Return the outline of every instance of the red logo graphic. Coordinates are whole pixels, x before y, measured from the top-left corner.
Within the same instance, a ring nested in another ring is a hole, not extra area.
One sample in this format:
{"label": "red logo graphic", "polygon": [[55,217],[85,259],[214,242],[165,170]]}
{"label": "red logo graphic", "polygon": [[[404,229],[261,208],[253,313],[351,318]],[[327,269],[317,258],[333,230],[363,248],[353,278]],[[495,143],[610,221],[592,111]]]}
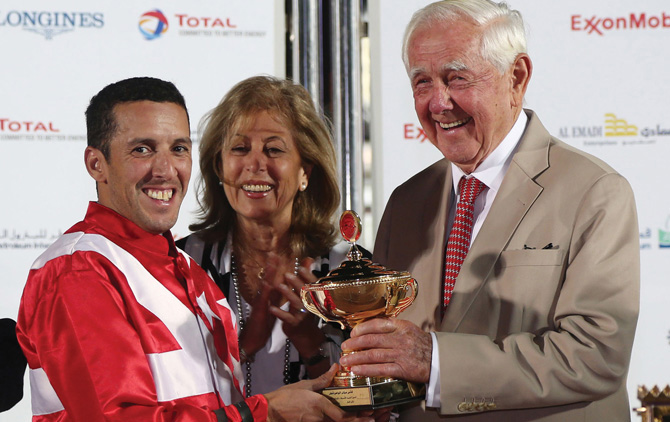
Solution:
{"label": "red logo graphic", "polygon": [[407,123],[403,125],[404,129],[404,138],[408,140],[417,140],[417,139],[421,142],[428,140],[424,130],[419,126],[411,123]]}
{"label": "red logo graphic", "polygon": [[232,24],[230,18],[223,18],[201,17],[190,16],[186,14],[174,14],[179,20],[179,26],[182,27],[186,26],[190,28],[237,28],[237,25]]}
{"label": "red logo graphic", "polygon": [[53,127],[53,122],[17,121],[6,118],[0,118],[0,132],[21,132],[36,133],[40,132],[49,133],[56,133],[61,131]]}
{"label": "red logo graphic", "polygon": [[588,34],[596,34],[602,36],[608,31],[619,30],[638,30],[662,28],[670,28],[670,16],[664,12],[660,15],[648,15],[644,12],[637,14],[631,12],[629,16],[609,17],[603,17],[593,16],[589,18],[578,14],[571,16],[571,31],[584,31]]}
{"label": "red logo graphic", "polygon": [[168,22],[165,16],[159,9],[156,9],[145,13],[140,18],[138,28],[142,35],[148,40],[156,39],[166,32],[168,28]]}

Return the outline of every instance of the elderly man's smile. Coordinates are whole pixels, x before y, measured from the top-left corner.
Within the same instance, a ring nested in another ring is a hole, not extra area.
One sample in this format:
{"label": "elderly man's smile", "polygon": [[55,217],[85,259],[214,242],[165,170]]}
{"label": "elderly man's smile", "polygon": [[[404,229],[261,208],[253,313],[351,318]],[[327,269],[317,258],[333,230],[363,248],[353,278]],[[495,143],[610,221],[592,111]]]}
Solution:
{"label": "elderly man's smile", "polygon": [[445,123],[437,122],[441,128],[446,130],[456,128],[462,126],[463,126],[471,121],[472,119],[471,117],[467,117],[467,118],[459,120],[449,123]]}

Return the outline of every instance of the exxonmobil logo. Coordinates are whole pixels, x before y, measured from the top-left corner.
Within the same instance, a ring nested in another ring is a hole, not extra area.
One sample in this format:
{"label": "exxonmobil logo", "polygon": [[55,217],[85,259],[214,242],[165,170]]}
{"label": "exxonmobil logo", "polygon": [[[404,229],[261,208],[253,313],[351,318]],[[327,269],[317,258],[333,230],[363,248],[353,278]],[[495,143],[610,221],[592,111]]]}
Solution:
{"label": "exxonmobil logo", "polygon": [[427,136],[425,132],[421,126],[413,123],[405,123],[403,126],[403,136],[406,140],[423,142],[428,140]]}
{"label": "exxonmobil logo", "polygon": [[571,30],[577,32],[585,32],[590,35],[596,35],[603,36],[607,33],[613,31],[661,29],[670,29],[670,15],[663,12],[659,14],[651,14],[644,12],[638,13],[631,13],[627,15],[617,16],[603,17],[595,15],[589,17],[577,14],[571,15]]}

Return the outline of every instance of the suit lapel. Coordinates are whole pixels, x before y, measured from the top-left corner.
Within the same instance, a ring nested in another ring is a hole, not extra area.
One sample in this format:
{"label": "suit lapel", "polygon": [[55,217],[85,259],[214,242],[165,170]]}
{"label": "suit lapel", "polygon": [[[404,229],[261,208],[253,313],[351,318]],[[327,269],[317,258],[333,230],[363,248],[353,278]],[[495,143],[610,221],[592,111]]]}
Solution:
{"label": "suit lapel", "polygon": [[482,226],[464,262],[456,282],[452,300],[441,326],[443,331],[456,331],[461,323],[471,305],[487,281],[495,263],[525,215],[544,189],[534,181],[535,177],[548,167],[548,148],[550,136],[532,112],[528,112],[529,122],[508,170],[505,176],[487,217]]}
{"label": "suit lapel", "polygon": [[[431,297],[431,307],[428,309],[433,309],[433,322],[436,329],[440,324],[443,292],[445,251],[448,234],[446,230],[451,204],[453,200],[453,186],[451,165],[448,163],[443,181],[440,185],[442,189],[441,194],[434,205],[437,211],[434,218],[425,218],[427,224],[431,219],[432,222],[422,227],[419,233],[431,232],[435,234],[429,252],[418,267],[422,272],[426,270],[425,280],[439,280],[438,287],[436,292],[426,291],[424,295]],[[428,208],[423,213],[429,213]],[[436,262],[440,263],[437,265],[433,264]]]}
{"label": "suit lapel", "polygon": [[[406,231],[406,236],[402,239],[396,239],[404,246],[398,250],[407,259],[407,249],[419,251],[404,268],[408,268],[418,284],[418,295],[414,303],[407,310],[400,314],[400,318],[413,321],[426,330],[435,330],[439,328],[440,322],[441,291],[442,287],[444,255],[446,236],[445,230],[452,196],[452,176],[450,164],[447,160],[443,160],[434,167],[430,179],[424,181],[420,192],[416,192],[416,197],[422,199],[416,202],[421,205],[411,211],[418,217],[416,226]],[[392,268],[397,270],[402,268]]]}

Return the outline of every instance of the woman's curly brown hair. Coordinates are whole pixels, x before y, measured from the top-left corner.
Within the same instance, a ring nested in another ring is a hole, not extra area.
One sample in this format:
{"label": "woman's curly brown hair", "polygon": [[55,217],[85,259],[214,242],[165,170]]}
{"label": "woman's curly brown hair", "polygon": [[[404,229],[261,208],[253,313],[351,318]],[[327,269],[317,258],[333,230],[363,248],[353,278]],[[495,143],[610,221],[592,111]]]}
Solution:
{"label": "woman's curly brown hair", "polygon": [[332,218],[340,203],[340,196],[337,178],[336,157],[327,120],[318,113],[310,95],[304,87],[291,81],[283,80],[268,76],[256,76],[244,80],[233,87],[216,107],[208,113],[203,121],[204,127],[200,141],[200,164],[201,176],[197,185],[197,195],[200,208],[198,221],[188,228],[199,232],[200,237],[209,242],[225,239],[235,223],[236,216],[219,182],[223,180],[222,153],[239,129],[248,126],[259,112],[266,111],[283,123],[292,134],[303,163],[312,166],[308,189],[297,194],[294,200],[290,236],[290,244],[294,253],[301,257],[326,254],[335,242],[335,231]]}

